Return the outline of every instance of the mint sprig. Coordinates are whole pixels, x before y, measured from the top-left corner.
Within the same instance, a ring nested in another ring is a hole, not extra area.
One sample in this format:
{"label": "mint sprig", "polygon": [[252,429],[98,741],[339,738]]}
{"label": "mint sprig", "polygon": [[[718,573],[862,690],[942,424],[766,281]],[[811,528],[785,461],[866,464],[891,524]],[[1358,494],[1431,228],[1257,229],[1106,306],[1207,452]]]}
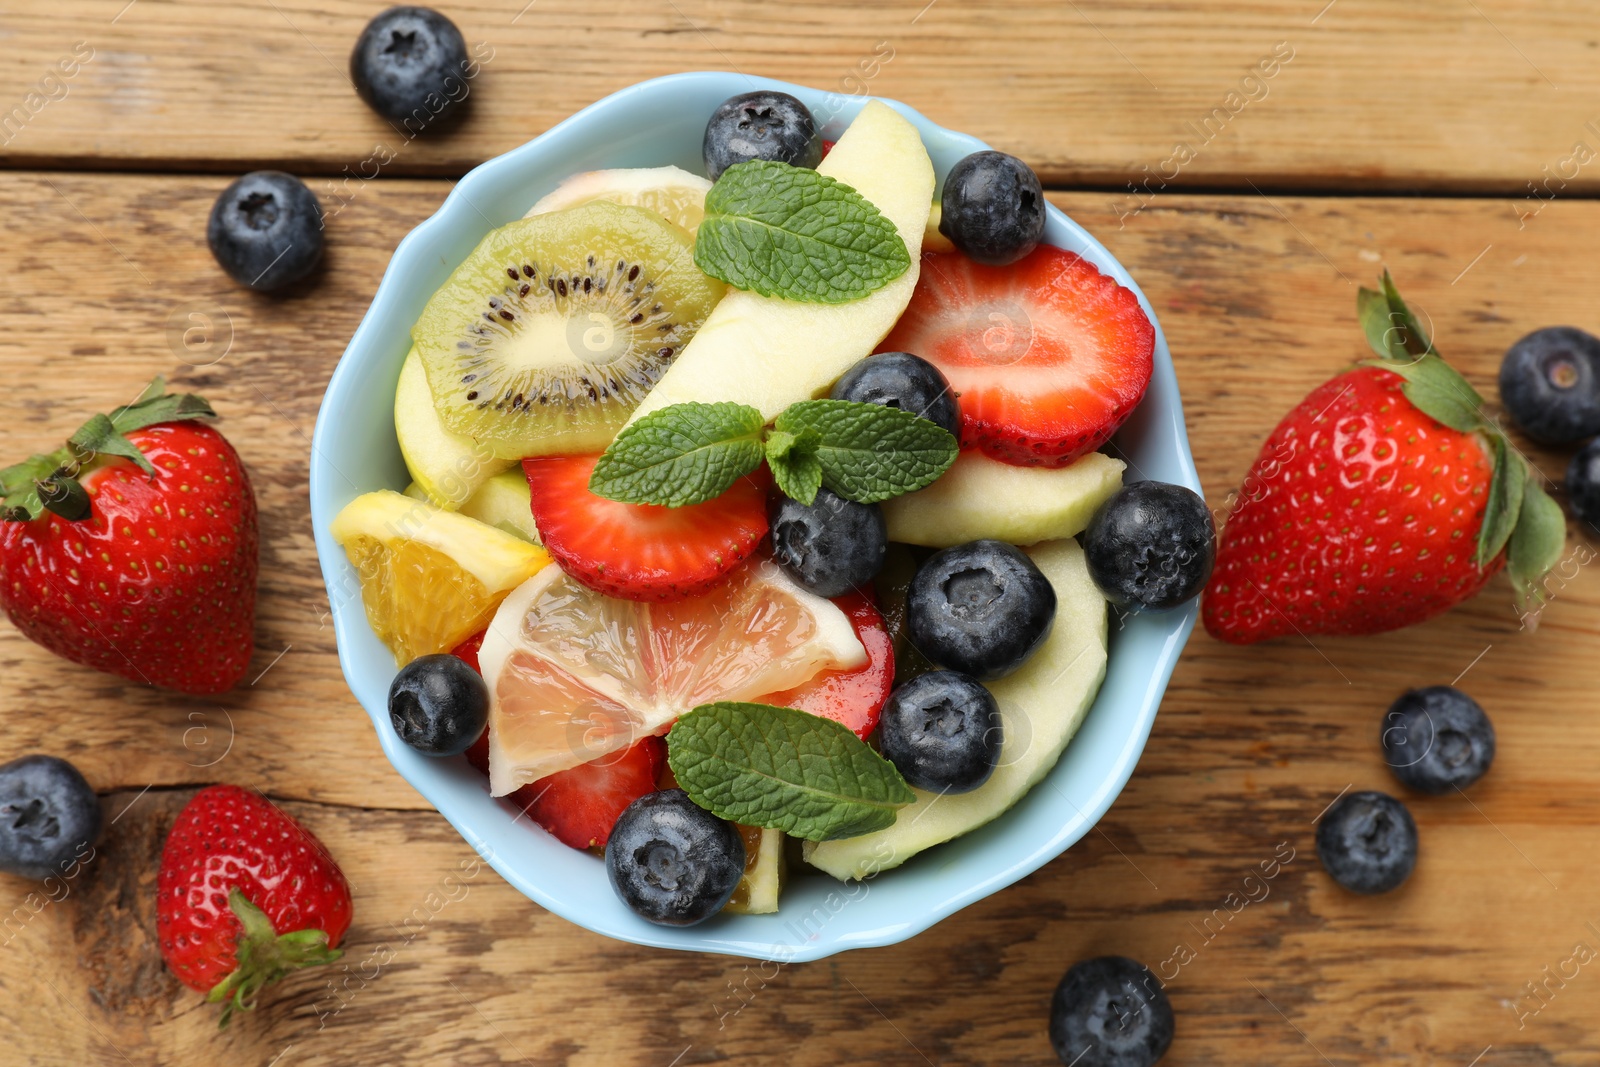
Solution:
{"label": "mint sprig", "polygon": [[838,722],[794,709],[752,703],[720,702],[699,706],[681,717],[667,735],[668,761],[678,783],[696,804],[725,819],[747,825],[769,827],[805,839],[819,841],[856,836],[886,828],[894,823],[897,809],[915,801],[915,795],[895,767]]}
{"label": "mint sprig", "polygon": [[1390,371],[1405,379],[1402,392],[1415,408],[1451,429],[1480,436],[1491,456],[1492,475],[1473,562],[1480,568],[1487,567],[1505,550],[1520,611],[1532,604],[1534,612],[1543,601],[1542,578],[1560,558],[1565,544],[1565,523],[1559,507],[1538,484],[1540,476],[1485,411],[1485,399],[1439,355],[1423,325],[1401,297],[1388,271],[1384,270],[1378,290],[1360,288],[1357,297],[1358,316],[1368,343],[1378,357],[1365,363]]}
{"label": "mint sprig", "polygon": [[920,489],[935,481],[954,461],[959,450],[955,437],[938,425],[911,412],[884,405],[827,399],[796,402],[776,417],[774,430],[794,434],[815,433],[820,443],[816,452],[823,484],[839,496],[861,503],[874,503]]}
{"label": "mint sprig", "polygon": [[818,454],[822,439],[814,429],[801,429],[798,434],[776,429],[768,435],[766,443],[766,458],[776,484],[782,493],[803,504],[811,506],[822,484],[823,473]]}
{"label": "mint sprig", "polygon": [[816,171],[779,162],[758,160],[737,164],[723,172],[706,197],[705,216],[696,233],[695,261],[700,270],[735,287],[795,301],[828,304],[849,302],[866,296],[908,271],[911,257],[896,227],[856,190]]}
{"label": "mint sprig", "polygon": [[663,408],[623,429],[597,462],[590,480],[591,491],[619,502],[679,507],[713,499],[760,465],[763,454],[761,439],[764,422],[758,409],[730,402],[708,404],[691,402]]}
{"label": "mint sprig", "polygon": [[859,503],[875,503],[927,486],[949,468],[959,451],[955,437],[941,427],[908,411],[877,404],[834,400],[797,402],[779,414],[772,429],[763,436],[763,420],[758,409],[732,402],[675,404],[650,412],[623,430],[598,461],[589,481],[590,492],[619,502],[680,507],[712,500],[767,459],[779,491],[809,506],[823,485],[840,496]]}

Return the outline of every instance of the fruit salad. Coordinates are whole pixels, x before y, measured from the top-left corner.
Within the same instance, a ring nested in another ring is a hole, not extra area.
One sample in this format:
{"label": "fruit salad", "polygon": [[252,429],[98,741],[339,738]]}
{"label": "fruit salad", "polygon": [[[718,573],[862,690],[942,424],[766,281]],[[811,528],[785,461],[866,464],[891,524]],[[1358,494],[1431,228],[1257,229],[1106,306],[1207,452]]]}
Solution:
{"label": "fruit salad", "polygon": [[884,103],[869,101],[835,142],[826,142],[802,101],[764,90],[730,98],[707,117],[703,176],[670,166],[573,174],[520,219],[488,233],[418,313],[394,398],[396,435],[413,484],[355,498],[331,526],[359,574],[368,621],[398,661],[388,708],[398,738],[432,758],[464,758],[539,831],[597,856],[622,902],[649,922],[687,926],[725,911],[777,912],[786,873],[801,863],[843,880],[868,878],[994,820],[1048,774],[1079,727],[1106,673],[1108,611],[1167,611],[1195,597],[1211,573],[1213,532],[1204,502],[1182,486],[1123,483],[1124,463],[1100,450],[1143,398],[1152,373],[1155,331],[1134,293],[1076,254],[1042,243],[1047,209],[1036,175],[1014,156],[984,151],[963,158],[939,184],[917,129]]}

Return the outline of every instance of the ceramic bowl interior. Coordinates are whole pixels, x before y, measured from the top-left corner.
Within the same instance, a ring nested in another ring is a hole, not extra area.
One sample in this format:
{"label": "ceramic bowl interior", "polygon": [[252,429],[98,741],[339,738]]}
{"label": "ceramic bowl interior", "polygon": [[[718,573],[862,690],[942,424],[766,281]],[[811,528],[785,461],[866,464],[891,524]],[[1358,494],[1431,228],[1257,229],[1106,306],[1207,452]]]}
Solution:
{"label": "ceramic bowl interior", "polygon": [[[594,104],[534,140],[475,169],[457,184],[440,209],[401,241],[366,315],[331,378],[316,424],[310,471],[311,504],[317,550],[328,589],[341,664],[351,689],[371,718],[389,761],[504,878],[543,907],[600,934],[649,945],[789,961],[817,959],[844,949],[894,944],[1027,875],[1079,840],[1106,811],[1127,780],[1144,745],[1171,671],[1195,621],[1195,605],[1161,616],[1114,619],[1107,678],[1083,726],[1049,776],[1001,819],[866,882],[842,884],[816,871],[791,870],[777,915],[725,916],[685,929],[654,926],[634,916],[613,894],[599,859],[563,846],[487,791],[482,778],[461,759],[431,759],[401,744],[387,721],[386,693],[397,666],[366,621],[354,570],[328,532],[330,521],[352,497],[380,488],[403,489],[409,480],[395,438],[391,401],[413,321],[429,297],[489,230],[515,219],[566,176],[583,170],[674,164],[701,174],[700,147],[705,121],[716,105],[733,94],[764,86],[793,93],[810,107],[835,139],[867,100],[734,74],[706,72],[678,75],[641,83]],[[1146,398],[1109,447],[1129,463],[1129,478],[1164,480],[1198,489],[1170,355],[1157,323],[1154,376]],[[1081,254],[1136,293],[1154,323],[1154,310],[1123,267],[1085,230],[1052,206],[1044,241]],[[905,105],[885,99],[917,126],[941,176],[962,156],[988,147],[973,137],[943,129]]]}

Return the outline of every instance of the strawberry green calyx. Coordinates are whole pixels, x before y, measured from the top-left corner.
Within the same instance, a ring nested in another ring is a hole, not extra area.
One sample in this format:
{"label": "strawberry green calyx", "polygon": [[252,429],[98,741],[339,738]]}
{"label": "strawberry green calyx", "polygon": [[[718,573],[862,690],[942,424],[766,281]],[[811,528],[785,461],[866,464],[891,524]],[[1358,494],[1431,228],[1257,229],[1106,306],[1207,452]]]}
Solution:
{"label": "strawberry green calyx", "polygon": [[128,432],[161,423],[216,416],[208,402],[196,394],[166,393],[164,377],[156,377],[134,402],[108,415],[96,413],[71,436],[64,447],[0,470],[0,521],[31,521],[47,510],[69,521],[81,521],[90,515],[90,499],[78,479],[101,455],[128,458],[150,476],[157,473],[137,447],[125,436]]}
{"label": "strawberry green calyx", "polygon": [[334,962],[342,956],[343,950],[328,948],[326,932],[313,928],[278,935],[268,917],[236,887],[229,892],[229,903],[242,928],[237,943],[235,969],[208,992],[207,1003],[224,1003],[219,1028],[226,1027],[234,1010],[247,1011],[254,1009],[259,991],[296,969]]}
{"label": "strawberry green calyx", "polygon": [[1389,272],[1385,269],[1378,290],[1360,289],[1357,296],[1358,315],[1367,341],[1379,358],[1363,363],[1393,372],[1404,379],[1403,393],[1418,410],[1450,428],[1479,436],[1492,460],[1493,472],[1473,562],[1482,570],[1505,551],[1519,611],[1537,611],[1544,599],[1541,579],[1558,562],[1565,547],[1565,521],[1560,508],[1539,485],[1541,476],[1511,443],[1501,428],[1484,413],[1485,399],[1438,354],[1427,332],[1397,291]]}

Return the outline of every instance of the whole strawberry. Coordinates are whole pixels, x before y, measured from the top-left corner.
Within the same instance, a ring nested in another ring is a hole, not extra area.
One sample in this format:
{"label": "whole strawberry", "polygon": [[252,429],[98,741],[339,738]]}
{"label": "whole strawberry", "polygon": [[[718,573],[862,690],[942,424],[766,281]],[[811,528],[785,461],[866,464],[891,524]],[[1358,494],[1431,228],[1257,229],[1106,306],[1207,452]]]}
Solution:
{"label": "whole strawberry", "polygon": [[233,1009],[250,1010],[260,990],[295,969],[331,962],[342,954],[336,949],[351,921],[351,896],[345,877],[320,841],[300,824],[261,795],[229,784],[204,788],[182,809],[166,840],[158,874],[157,928],[161,956],[178,978],[191,987],[209,993],[208,1002],[224,1002],[222,1025],[226,1025]]}
{"label": "whole strawberry", "polygon": [[1544,493],[1534,472],[1484,414],[1482,397],[1441,359],[1385,272],[1381,292],[1361,289],[1357,306],[1369,342],[1379,356],[1322,384],[1281,421],[1259,454],[1219,535],[1216,567],[1201,607],[1205,626],[1214,637],[1241,645],[1286,634],[1367,634],[1393,630],[1428,619],[1477,594],[1499,569],[1508,565],[1521,605],[1540,601],[1539,581],[1561,556],[1566,528],[1559,507]]}
{"label": "whole strawberry", "polygon": [[204,400],[191,394],[167,394],[158,378],[135,403],[108,416],[96,414],[61,449],[0,471],[0,606],[23,634],[64,658],[141,682],[192,693],[217,693],[233,687],[246,672],[252,651],[258,541],[256,507],[250,482],[234,449],[216,430],[190,420],[215,414]]}

